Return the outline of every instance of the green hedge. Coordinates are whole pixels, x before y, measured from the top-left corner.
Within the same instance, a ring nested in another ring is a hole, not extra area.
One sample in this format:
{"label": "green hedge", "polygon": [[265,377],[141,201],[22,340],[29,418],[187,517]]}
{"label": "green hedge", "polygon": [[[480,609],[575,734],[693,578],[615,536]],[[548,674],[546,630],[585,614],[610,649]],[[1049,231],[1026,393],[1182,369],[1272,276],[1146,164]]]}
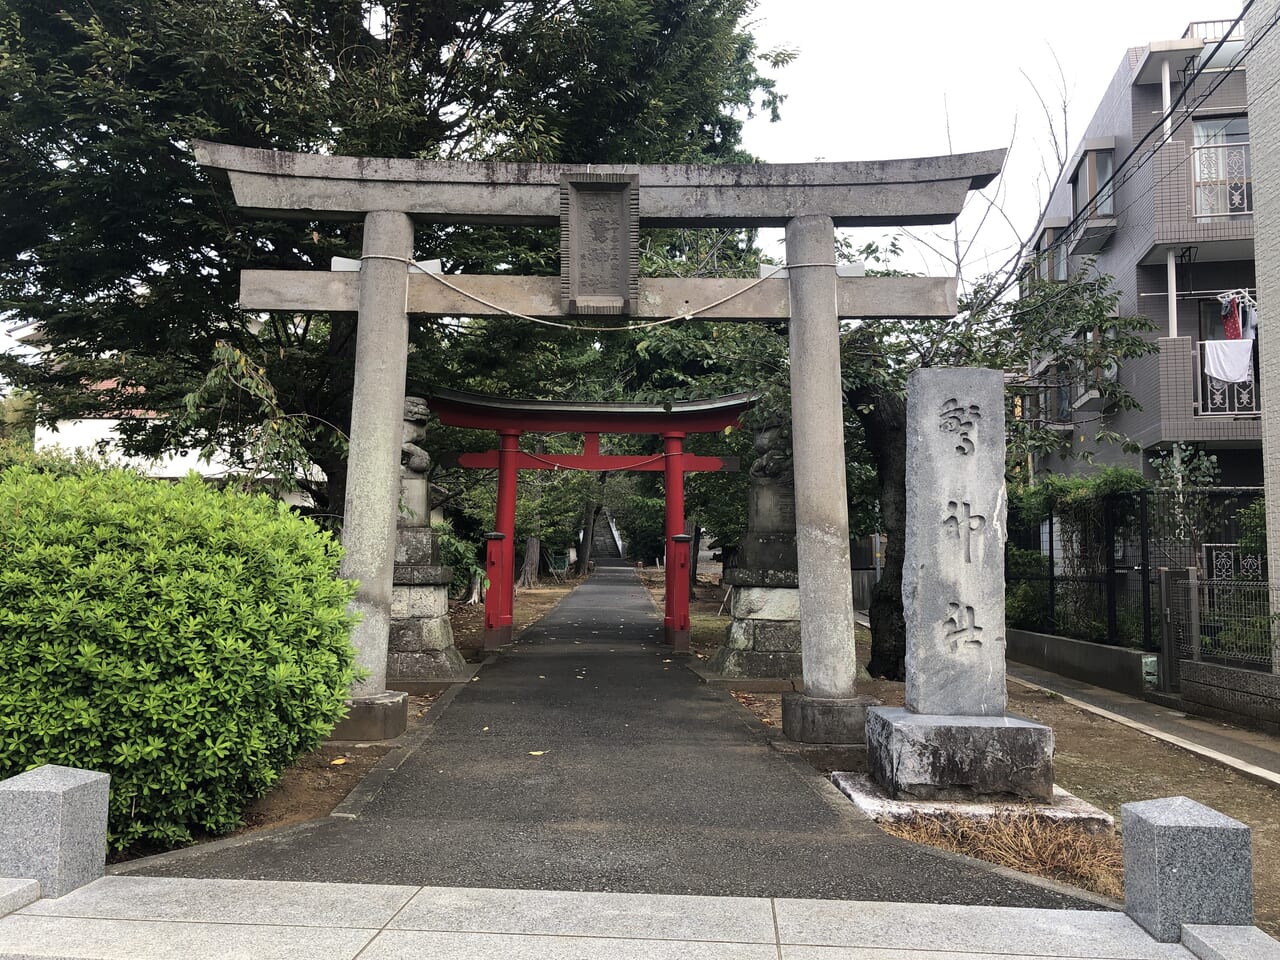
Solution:
{"label": "green hedge", "polygon": [[271,499],[212,489],[194,476],[176,485],[153,481],[120,469],[60,477],[18,466],[0,477],[0,778],[49,762],[111,774],[110,838],[113,849],[189,843],[195,830],[218,834],[238,826],[245,803],[272,787],[285,767],[324,738],[341,717],[354,670],[347,604],[355,585],[335,577],[341,549],[330,536]]}

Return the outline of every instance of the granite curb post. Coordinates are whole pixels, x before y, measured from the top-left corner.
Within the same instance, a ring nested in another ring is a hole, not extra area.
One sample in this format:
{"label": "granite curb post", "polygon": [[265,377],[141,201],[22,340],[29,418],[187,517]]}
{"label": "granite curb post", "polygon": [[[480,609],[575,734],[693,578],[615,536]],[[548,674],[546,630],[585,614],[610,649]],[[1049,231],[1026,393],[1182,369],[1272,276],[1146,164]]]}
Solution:
{"label": "granite curb post", "polygon": [[38,880],[42,897],[58,898],[104,875],[105,868],[110,778],[107,774],[56,765],[47,764],[0,782],[0,877]]}
{"label": "granite curb post", "polygon": [[1003,373],[997,370],[934,368],[913,371],[908,382],[906,428],[906,535],[902,593],[906,626],[906,708],[872,708],[867,717],[868,765],[872,778],[894,798],[965,799],[977,796],[1010,796],[1053,801],[1053,733],[1048,727],[1006,715],[1004,546],[1007,535],[1006,519],[1004,389]]}
{"label": "granite curb post", "polygon": [[1125,888],[1125,912],[1160,942],[1179,942],[1184,924],[1249,925],[1253,923],[1253,888],[1251,830],[1247,825],[1186,797],[1177,796],[1125,804],[1121,806]]}

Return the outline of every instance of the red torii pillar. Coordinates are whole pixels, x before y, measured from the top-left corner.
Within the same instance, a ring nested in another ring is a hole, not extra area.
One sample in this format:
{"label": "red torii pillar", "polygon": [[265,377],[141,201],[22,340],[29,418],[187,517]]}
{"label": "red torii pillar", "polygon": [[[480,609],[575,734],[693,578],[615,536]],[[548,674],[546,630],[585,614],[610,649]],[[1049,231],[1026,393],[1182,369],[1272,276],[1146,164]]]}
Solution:
{"label": "red torii pillar", "polygon": [[666,642],[672,644],[675,652],[685,653],[689,652],[690,628],[688,607],[689,583],[689,538],[684,533],[684,457],[683,448],[684,432],[664,432],[665,527],[666,549],[664,635]]}
{"label": "red torii pillar", "polygon": [[498,456],[498,481],[496,519],[496,531],[501,537],[490,540],[488,549],[496,552],[496,563],[486,559],[486,571],[490,579],[489,592],[494,595],[494,604],[486,603],[484,649],[496,649],[512,641],[513,632],[515,533],[517,478],[517,459],[520,430],[504,428],[498,430],[500,441]]}

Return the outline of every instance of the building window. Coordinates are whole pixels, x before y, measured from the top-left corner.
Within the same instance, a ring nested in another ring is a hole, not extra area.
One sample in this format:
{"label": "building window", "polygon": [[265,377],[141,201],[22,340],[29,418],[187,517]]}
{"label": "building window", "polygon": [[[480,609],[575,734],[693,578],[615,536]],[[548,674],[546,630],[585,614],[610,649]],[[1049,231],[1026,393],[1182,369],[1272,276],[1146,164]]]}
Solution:
{"label": "building window", "polygon": [[1057,227],[1047,227],[1041,232],[1036,245],[1036,276],[1043,280],[1052,280],[1058,282],[1066,282],[1068,273],[1068,252],[1064,231]]}
{"label": "building window", "polygon": [[1084,219],[1114,216],[1114,190],[1112,182],[1114,171],[1114,155],[1111,149],[1088,150],[1082,158],[1071,181],[1074,213]]}
{"label": "building window", "polygon": [[1252,191],[1248,120],[1247,115],[1199,119],[1194,122],[1193,164],[1195,217],[1199,218],[1238,217],[1252,214]]}

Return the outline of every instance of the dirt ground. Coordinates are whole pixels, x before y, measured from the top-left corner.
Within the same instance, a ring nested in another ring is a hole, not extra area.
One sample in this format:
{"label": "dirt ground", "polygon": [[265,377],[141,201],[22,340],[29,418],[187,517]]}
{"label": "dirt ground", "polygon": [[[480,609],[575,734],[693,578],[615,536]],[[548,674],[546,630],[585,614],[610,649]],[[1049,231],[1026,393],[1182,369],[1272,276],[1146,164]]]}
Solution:
{"label": "dirt ground", "polygon": [[[581,581],[570,579],[564,582],[540,583],[537,587],[516,590],[513,611],[514,630],[516,634],[543,616]],[[467,655],[480,645],[484,626],[484,605],[480,603],[470,605],[450,600],[450,615],[455,645]]]}
{"label": "dirt ground", "polygon": [[[1272,935],[1280,937],[1280,790],[1067,703],[1055,695],[1009,681],[1009,711],[1052,727],[1055,735],[1055,780],[1061,787],[1110,813],[1119,823],[1121,803],[1182,794],[1248,824],[1253,829],[1256,924]],[[781,728],[781,694],[735,693],[767,726]],[[866,691],[889,705],[902,705],[904,684],[873,680]]]}

